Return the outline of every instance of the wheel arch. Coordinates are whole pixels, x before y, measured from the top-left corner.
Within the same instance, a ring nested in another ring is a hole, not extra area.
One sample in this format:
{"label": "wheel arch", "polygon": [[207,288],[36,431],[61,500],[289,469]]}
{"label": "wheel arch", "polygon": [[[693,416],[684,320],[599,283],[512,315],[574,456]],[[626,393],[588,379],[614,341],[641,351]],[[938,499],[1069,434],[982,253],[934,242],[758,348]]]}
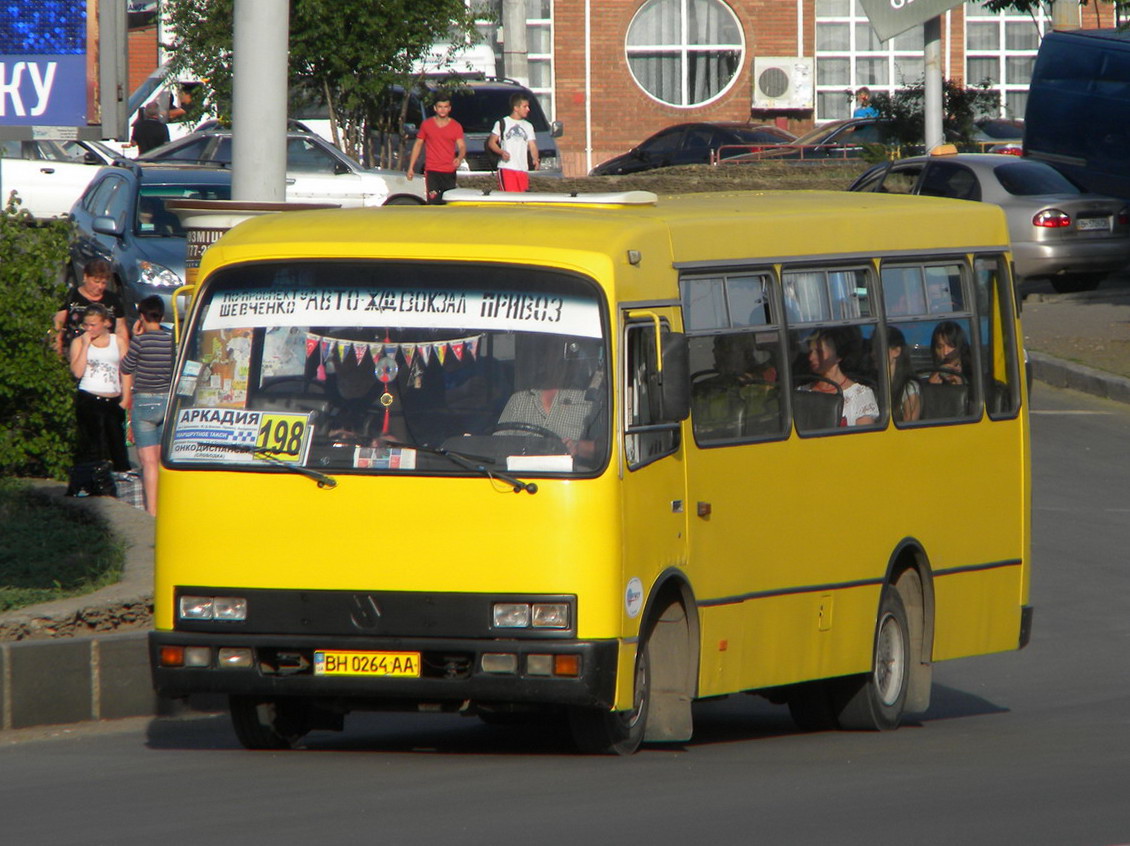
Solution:
{"label": "wheel arch", "polygon": [[652,701],[645,734],[645,740],[673,742],[689,740],[692,732],[691,704],[696,697],[699,663],[700,624],[693,590],[684,573],[676,568],[668,568],[653,583],[643,610],[639,639],[640,646],[647,642],[651,657]]}
{"label": "wheel arch", "polygon": [[910,675],[905,710],[911,713],[921,713],[929,707],[932,683],[932,656],[934,635],[935,601],[932,567],[923,546],[916,538],[908,537],[900,541],[889,558],[885,582],[898,592],[906,610],[910,629],[911,649]]}

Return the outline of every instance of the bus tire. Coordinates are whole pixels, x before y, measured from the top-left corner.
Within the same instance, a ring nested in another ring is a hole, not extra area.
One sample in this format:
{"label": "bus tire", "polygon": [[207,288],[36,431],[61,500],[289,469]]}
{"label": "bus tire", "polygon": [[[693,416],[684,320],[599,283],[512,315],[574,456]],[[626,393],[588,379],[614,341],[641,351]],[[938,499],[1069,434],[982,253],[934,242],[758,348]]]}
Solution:
{"label": "bus tire", "polygon": [[873,644],[872,669],[869,673],[844,679],[839,684],[837,717],[840,728],[846,730],[891,730],[897,728],[903,715],[909,684],[911,649],[908,619],[904,604],[896,589],[888,585],[883,588]]}
{"label": "bus tire", "polygon": [[283,750],[293,748],[310,729],[309,720],[305,703],[300,700],[282,699],[263,699],[255,697],[231,695],[228,700],[233,727],[241,745],[250,750]]}
{"label": "bus tire", "polygon": [[651,696],[650,644],[645,643],[636,656],[634,706],[631,711],[618,712],[589,708],[572,708],[569,712],[569,724],[574,743],[578,750],[585,754],[602,754],[631,755],[638,749],[644,737]]}

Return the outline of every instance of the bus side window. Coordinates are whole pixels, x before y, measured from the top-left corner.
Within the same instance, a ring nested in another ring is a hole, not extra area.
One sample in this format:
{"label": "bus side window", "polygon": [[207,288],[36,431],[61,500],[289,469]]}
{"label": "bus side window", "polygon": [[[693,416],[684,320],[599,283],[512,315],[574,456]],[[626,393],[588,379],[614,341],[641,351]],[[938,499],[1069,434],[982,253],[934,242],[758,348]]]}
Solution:
{"label": "bus side window", "polygon": [[736,440],[780,436],[783,432],[783,417],[779,386],[779,346],[776,332],[743,332],[704,336],[694,336],[690,339],[692,368],[692,422],[696,441],[703,444]]}
{"label": "bus side window", "polygon": [[[679,448],[679,427],[676,422],[666,426],[661,416],[661,400],[656,387],[658,383],[657,355],[654,325],[650,322],[630,325],[627,330],[625,345],[627,376],[625,399],[626,430],[625,451],[628,467],[635,469],[672,453]],[[632,433],[632,427],[649,427],[655,425],[659,427]]]}
{"label": "bus side window", "polygon": [[1019,382],[1019,370],[1014,329],[1013,298],[1006,264],[1002,256],[978,257],[974,262],[977,314],[980,336],[982,380],[985,387],[985,401],[991,419],[1011,417],[1017,412],[1020,403]]}

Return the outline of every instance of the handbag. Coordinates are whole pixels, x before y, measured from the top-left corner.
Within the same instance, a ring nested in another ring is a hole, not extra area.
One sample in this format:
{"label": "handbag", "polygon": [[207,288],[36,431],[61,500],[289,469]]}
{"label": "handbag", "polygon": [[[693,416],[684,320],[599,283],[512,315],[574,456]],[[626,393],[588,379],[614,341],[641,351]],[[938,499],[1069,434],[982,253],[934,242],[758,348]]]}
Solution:
{"label": "handbag", "polygon": [[[484,156],[486,165],[489,170],[497,170],[501,157],[499,154],[494,152],[489,146],[489,142],[490,134],[484,144]],[[502,141],[502,134],[504,130],[504,125],[502,120],[500,119],[491,130],[497,130],[497,133],[492,133],[498,135],[500,146]]]}
{"label": "handbag", "polygon": [[117,496],[117,491],[112,469],[113,465],[108,459],[78,463],[72,467],[69,473],[68,486],[65,495],[74,497],[87,496]]}

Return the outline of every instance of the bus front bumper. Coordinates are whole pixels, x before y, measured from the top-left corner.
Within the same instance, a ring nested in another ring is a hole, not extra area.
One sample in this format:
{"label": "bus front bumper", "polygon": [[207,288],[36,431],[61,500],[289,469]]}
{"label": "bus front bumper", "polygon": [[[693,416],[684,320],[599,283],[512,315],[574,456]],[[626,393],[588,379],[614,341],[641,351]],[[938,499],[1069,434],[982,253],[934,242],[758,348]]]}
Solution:
{"label": "bus front bumper", "polygon": [[[611,708],[614,702],[619,641],[382,638],[195,633],[155,631],[148,638],[154,687],[159,695],[175,698],[201,693],[271,696],[293,696],[366,702],[386,707],[414,708],[422,704],[456,705],[464,702],[525,705],[558,705]],[[407,675],[384,675],[389,670]]]}

